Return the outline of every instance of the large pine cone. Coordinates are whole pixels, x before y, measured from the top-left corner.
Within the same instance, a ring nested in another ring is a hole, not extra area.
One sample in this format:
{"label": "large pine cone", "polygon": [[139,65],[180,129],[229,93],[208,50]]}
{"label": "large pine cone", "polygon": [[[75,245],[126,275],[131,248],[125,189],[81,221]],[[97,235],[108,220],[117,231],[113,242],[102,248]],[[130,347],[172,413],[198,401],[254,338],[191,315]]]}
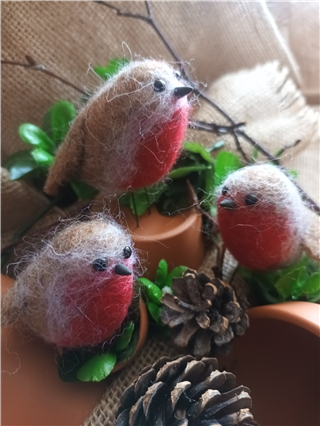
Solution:
{"label": "large pine cone", "polygon": [[175,278],[172,283],[173,295],[166,293],[162,296],[163,309],[161,315],[161,321],[172,329],[175,344],[179,347],[185,348],[189,346],[189,352],[200,357],[209,355],[226,354],[231,350],[231,340],[236,336],[242,335],[250,323],[246,312],[247,304],[240,305],[231,286],[217,278],[211,279],[203,273],[197,274],[195,270],[188,269],[181,278]]}
{"label": "large pine cone", "polygon": [[117,412],[116,426],[170,426],[191,425],[196,426],[233,425],[257,425],[249,411],[251,404],[250,390],[243,386],[235,387],[235,376],[231,373],[225,371],[221,372],[217,370],[218,364],[216,358],[203,358],[198,361],[189,354],[172,359],[165,357],[160,358],[156,363],[143,369],[138,377],[124,392],[121,397],[120,406]]}

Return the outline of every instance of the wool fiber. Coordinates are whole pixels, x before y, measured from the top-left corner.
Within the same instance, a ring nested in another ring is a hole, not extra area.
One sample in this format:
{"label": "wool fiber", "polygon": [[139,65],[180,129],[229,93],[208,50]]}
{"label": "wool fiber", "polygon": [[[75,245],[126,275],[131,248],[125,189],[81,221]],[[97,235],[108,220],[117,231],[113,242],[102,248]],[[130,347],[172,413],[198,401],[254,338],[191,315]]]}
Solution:
{"label": "wool fiber", "polygon": [[[65,140],[59,149],[54,163],[50,170],[44,190],[49,194],[57,194],[60,185],[72,179],[78,178],[93,186],[103,194],[110,194],[147,186],[161,180],[170,170],[177,158],[188,122],[190,104],[186,96],[178,97],[174,95],[174,88],[187,86],[172,67],[165,62],[152,60],[132,61],[123,67],[118,74],[108,80],[87,103],[75,119]],[[161,81],[165,86],[164,91],[155,91],[155,81]]]}
{"label": "wool fiber", "polygon": [[[138,260],[129,234],[109,217],[100,214],[88,221],[74,221],[58,232],[49,240],[45,242],[44,247],[38,252],[32,255],[28,264],[19,275],[13,287],[4,294],[2,301],[2,325],[8,325],[16,322],[25,326],[49,343],[55,344],[59,347],[72,348],[83,346],[91,346],[108,340],[117,332],[126,316],[133,297],[134,270]],[[114,272],[116,264],[123,264],[132,271],[132,275],[119,275]],[[107,267],[100,271],[94,268],[95,260],[107,260]],[[133,252],[129,258],[127,253],[124,249],[129,247]]]}
{"label": "wool fiber", "polygon": [[[278,167],[268,164],[259,164],[252,166],[248,166],[231,173],[217,190],[218,208],[218,223],[222,238],[226,246],[237,260],[241,264],[253,270],[268,270],[283,267],[294,262],[300,257],[303,247],[303,241],[309,226],[304,203],[297,188],[288,176]],[[222,207],[224,203],[231,203],[230,207]]]}

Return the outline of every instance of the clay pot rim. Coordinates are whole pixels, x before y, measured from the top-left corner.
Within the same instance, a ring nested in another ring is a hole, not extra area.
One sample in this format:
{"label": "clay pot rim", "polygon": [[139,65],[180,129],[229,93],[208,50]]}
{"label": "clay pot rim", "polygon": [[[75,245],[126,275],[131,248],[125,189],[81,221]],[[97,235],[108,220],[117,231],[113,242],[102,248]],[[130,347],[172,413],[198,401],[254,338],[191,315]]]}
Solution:
{"label": "clay pot rim", "polygon": [[156,234],[148,234],[147,236],[143,236],[137,235],[133,230],[132,234],[136,242],[141,242],[155,240],[164,240],[175,237],[183,233],[188,228],[193,226],[197,219],[200,214],[193,208],[189,208],[182,212],[184,213],[179,213],[180,216],[185,216],[185,220],[179,225],[174,228],[167,231]]}
{"label": "clay pot rim", "polygon": [[291,301],[288,302],[259,306],[249,309],[247,313],[250,318],[273,319],[278,320],[298,326],[319,337],[320,337],[320,305],[316,303],[299,301]]}
{"label": "clay pot rim", "polygon": [[148,318],[146,306],[143,300],[141,298],[140,303],[140,317],[139,334],[139,338],[135,352],[130,358],[118,364],[116,364],[110,374],[117,372],[127,366],[140,352],[144,346],[146,342],[148,330]]}

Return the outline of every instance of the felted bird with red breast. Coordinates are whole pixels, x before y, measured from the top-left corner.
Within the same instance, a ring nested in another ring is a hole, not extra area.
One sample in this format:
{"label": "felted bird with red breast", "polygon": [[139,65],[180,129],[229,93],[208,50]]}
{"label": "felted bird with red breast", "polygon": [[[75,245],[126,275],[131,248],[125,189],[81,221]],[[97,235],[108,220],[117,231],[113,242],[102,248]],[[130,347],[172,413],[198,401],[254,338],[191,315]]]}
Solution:
{"label": "felted bird with red breast", "polygon": [[309,228],[309,218],[306,207],[297,188],[288,176],[278,167],[268,164],[259,164],[261,165],[248,166],[231,173],[219,188],[217,196],[217,215],[219,231],[226,247],[240,264],[252,270],[270,270],[284,267],[297,261],[306,245],[305,241]]}
{"label": "felted bird with red breast", "polygon": [[129,234],[111,219],[101,214],[88,221],[77,221],[70,224],[45,243],[43,249],[33,255],[27,265],[18,276],[14,285],[3,294],[1,324],[5,326],[15,323],[19,328],[30,330],[47,342],[62,348],[90,347],[110,340],[114,334],[118,332],[127,315],[133,296],[134,268],[137,258]]}
{"label": "felted bird with red breast", "polygon": [[103,194],[112,194],[148,186],[161,180],[170,170],[178,157],[184,134],[187,128],[190,104],[186,96],[193,90],[180,78],[180,74],[164,61],[144,60],[130,63],[122,68],[117,75],[109,79],[87,103],[77,116],[57,153],[54,163],[50,170],[44,189],[47,194],[54,195],[58,193],[60,185],[74,179],[80,179],[96,188]]}

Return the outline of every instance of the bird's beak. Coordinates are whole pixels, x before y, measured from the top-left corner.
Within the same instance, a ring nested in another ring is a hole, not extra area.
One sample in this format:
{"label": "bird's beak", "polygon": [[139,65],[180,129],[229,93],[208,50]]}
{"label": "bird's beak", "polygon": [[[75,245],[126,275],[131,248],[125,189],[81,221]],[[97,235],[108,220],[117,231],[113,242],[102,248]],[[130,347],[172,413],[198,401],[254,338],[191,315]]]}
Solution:
{"label": "bird's beak", "polygon": [[236,204],[233,200],[229,199],[225,199],[220,202],[220,206],[225,209],[231,210],[235,210],[236,208]]}
{"label": "bird's beak", "polygon": [[185,86],[181,86],[183,87],[176,87],[174,90],[174,95],[178,98],[184,97],[185,96],[189,94],[193,89],[193,88]]}
{"label": "bird's beak", "polygon": [[126,265],[122,264],[117,264],[115,267],[115,273],[119,275],[124,276],[131,275],[132,273],[128,267]]}

